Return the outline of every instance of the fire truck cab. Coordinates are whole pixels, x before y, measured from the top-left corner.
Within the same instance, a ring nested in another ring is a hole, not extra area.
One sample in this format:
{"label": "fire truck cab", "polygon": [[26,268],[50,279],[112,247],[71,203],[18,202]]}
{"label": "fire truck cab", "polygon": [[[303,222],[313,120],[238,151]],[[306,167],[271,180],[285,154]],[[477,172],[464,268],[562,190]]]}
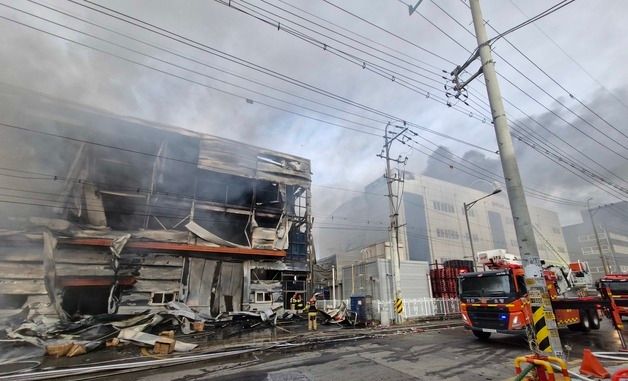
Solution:
{"label": "fire truck cab", "polygon": [[600,281],[598,287],[602,293],[607,293],[608,298],[611,298],[617,307],[618,312],[621,317],[628,316],[628,275],[624,274],[610,274],[603,277]]}
{"label": "fire truck cab", "polygon": [[[518,257],[503,250],[491,250],[478,253],[479,261],[487,271],[464,273],[459,275],[459,297],[462,317],[466,328],[471,330],[475,336],[481,339],[488,339],[492,333],[524,334],[526,326],[532,323],[532,311],[526,288],[524,270]],[[586,265],[578,261],[567,268],[555,266],[545,266],[544,275],[558,326],[583,331],[600,328],[600,320],[603,315],[600,308],[601,295],[592,287]]]}

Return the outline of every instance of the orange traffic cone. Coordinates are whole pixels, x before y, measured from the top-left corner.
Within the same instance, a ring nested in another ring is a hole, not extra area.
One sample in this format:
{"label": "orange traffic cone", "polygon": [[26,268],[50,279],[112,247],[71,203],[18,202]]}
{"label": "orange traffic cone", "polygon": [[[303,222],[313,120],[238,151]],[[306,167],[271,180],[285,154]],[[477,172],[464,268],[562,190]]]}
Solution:
{"label": "orange traffic cone", "polygon": [[586,348],[584,351],[582,363],[580,369],[580,373],[587,376],[595,377],[603,379],[609,378],[610,374],[602,365],[599,361],[593,354],[590,349]]}

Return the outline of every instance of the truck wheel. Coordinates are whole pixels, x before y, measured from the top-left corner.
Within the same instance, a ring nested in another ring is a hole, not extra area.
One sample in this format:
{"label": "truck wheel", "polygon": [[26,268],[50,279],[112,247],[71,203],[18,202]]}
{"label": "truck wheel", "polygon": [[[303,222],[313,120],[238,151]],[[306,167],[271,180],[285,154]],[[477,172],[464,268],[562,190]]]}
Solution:
{"label": "truck wheel", "polygon": [[590,328],[596,330],[600,329],[600,320],[598,315],[596,311],[594,310],[589,310],[588,313]]}
{"label": "truck wheel", "polygon": [[491,332],[487,332],[474,330],[472,331],[474,335],[475,336],[479,339],[484,341],[489,339],[491,335]]}
{"label": "truck wheel", "polygon": [[586,332],[590,331],[591,327],[591,326],[588,314],[586,310],[580,310],[580,330],[584,332]]}

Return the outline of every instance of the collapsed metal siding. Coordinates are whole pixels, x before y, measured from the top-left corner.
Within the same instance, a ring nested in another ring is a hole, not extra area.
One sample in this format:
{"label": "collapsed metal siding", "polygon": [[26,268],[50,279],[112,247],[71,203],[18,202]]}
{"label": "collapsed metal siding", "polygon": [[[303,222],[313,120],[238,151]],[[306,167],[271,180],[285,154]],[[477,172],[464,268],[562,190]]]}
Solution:
{"label": "collapsed metal siding", "polygon": [[[20,205],[10,210],[23,222],[19,227],[11,224],[3,226],[13,231],[29,229],[41,238],[41,225],[32,223],[33,217],[49,217],[73,226],[54,231],[59,237],[97,239],[108,232],[131,232],[136,240],[185,245],[212,245],[184,229],[185,223],[176,223],[181,219],[196,221],[206,229],[217,227],[206,223],[210,219],[217,219],[217,226],[224,226],[228,217],[233,229],[246,228],[244,223],[238,225],[235,216],[244,221],[251,216],[267,220],[281,220],[285,215],[296,221],[289,235],[301,238],[297,249],[290,247],[288,259],[266,256],[289,272],[307,272],[311,246],[309,197],[311,176],[309,160],[205,134],[107,114],[96,110],[46,97],[28,98],[23,102],[14,100],[24,96],[19,89],[5,94],[0,88],[0,99],[8,100],[0,110],[8,109],[17,124],[41,131],[61,134],[97,144],[71,142],[40,135],[14,137],[15,133],[6,135],[4,142],[0,141],[0,150],[21,159],[14,166],[40,172],[58,174],[59,180],[31,184],[25,180],[15,181],[15,187],[62,195],[53,202],[54,210]],[[200,254],[161,250],[158,257],[142,248],[125,247],[119,256],[123,262],[114,272],[109,247],[94,248],[87,245],[70,248],[62,245],[55,252],[55,274],[65,279],[79,276],[113,278],[132,275],[135,282],[122,299],[122,305],[146,306],[152,292],[183,292],[182,287],[186,279],[184,259]],[[198,179],[217,174],[225,174],[275,186],[288,206],[260,208],[254,216],[252,206],[198,198],[196,192]],[[0,250],[0,267],[7,271],[0,273],[0,294],[47,295],[40,238],[26,244],[12,246],[14,253],[6,257]],[[223,261],[226,275],[220,274],[216,285],[233,296],[233,304],[245,304],[237,290],[247,288],[242,282],[249,278],[241,267],[253,256],[254,246],[247,247],[252,256],[222,253],[202,262]],[[299,213],[289,207],[298,194],[306,194],[308,208],[306,213]],[[198,307],[207,305],[206,295],[196,295]],[[30,262],[20,257],[24,251],[35,254]],[[123,223],[129,213],[137,213],[134,221]],[[16,274],[16,269],[25,265],[29,272]],[[120,205],[121,201],[133,206],[129,211]],[[68,254],[76,263],[63,263]],[[167,265],[163,264],[168,256],[174,259]],[[108,146],[124,148],[120,152]],[[11,239],[5,234],[0,241]],[[99,231],[85,231],[94,227]]]}
{"label": "collapsed metal siding", "polygon": [[291,185],[296,185],[308,187],[311,181],[311,170],[309,160],[283,153],[268,150],[228,140],[202,134],[200,141],[198,163],[199,168],[239,176]]}

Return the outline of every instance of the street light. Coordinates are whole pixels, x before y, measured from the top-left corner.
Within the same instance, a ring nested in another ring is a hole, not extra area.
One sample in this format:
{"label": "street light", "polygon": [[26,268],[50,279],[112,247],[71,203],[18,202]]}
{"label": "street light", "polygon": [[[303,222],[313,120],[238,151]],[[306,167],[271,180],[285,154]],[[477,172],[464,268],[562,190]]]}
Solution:
{"label": "street light", "polygon": [[467,225],[470,244],[472,254],[473,268],[473,272],[476,272],[477,266],[475,257],[475,253],[473,245],[473,241],[471,233],[470,225],[469,221],[468,212],[477,202],[481,200],[501,192],[501,189],[496,189],[491,193],[469,203],[463,203],[465,213],[466,223]]}
{"label": "street light", "polygon": [[[602,249],[598,233],[593,218],[593,214],[590,207],[590,201],[594,198],[588,198],[586,202],[587,204],[587,208],[590,218],[591,222],[594,232],[599,252],[603,267],[605,275],[609,275],[609,268],[604,255]],[[608,241],[608,236],[607,239]]]}

